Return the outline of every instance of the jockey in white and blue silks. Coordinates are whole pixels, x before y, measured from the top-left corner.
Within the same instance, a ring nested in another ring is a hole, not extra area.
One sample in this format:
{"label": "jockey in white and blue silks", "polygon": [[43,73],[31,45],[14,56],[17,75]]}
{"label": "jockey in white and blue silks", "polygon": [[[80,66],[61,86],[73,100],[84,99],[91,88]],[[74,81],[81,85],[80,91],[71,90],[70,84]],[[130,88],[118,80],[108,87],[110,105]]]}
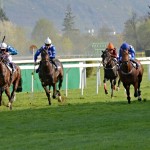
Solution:
{"label": "jockey in white and blue silks", "polygon": [[130,45],[127,43],[123,43],[120,48],[119,51],[119,62],[123,61],[122,60],[122,51],[128,50],[130,59],[132,62],[136,64],[136,68],[140,67],[139,66],[139,65],[135,60],[135,51],[132,45]]}
{"label": "jockey in white and blue silks", "polygon": [[[40,55],[42,50],[47,50],[49,55],[50,60],[52,63],[53,64],[54,64],[56,70],[57,70],[57,66],[54,60],[55,58],[56,53],[56,49],[54,45],[52,45],[51,39],[48,37],[45,41],[45,45],[44,45],[39,49],[37,50],[34,56],[34,63],[36,64],[37,59],[39,55]],[[37,74],[39,71],[39,67],[36,71]]]}
{"label": "jockey in white and blue silks", "polygon": [[14,65],[12,61],[12,56],[10,55],[17,55],[18,53],[18,52],[14,47],[10,46],[3,42],[3,43],[0,44],[0,53],[7,55],[6,56],[6,58],[5,58],[8,64],[12,69],[12,74],[14,70],[14,68],[15,70]]}

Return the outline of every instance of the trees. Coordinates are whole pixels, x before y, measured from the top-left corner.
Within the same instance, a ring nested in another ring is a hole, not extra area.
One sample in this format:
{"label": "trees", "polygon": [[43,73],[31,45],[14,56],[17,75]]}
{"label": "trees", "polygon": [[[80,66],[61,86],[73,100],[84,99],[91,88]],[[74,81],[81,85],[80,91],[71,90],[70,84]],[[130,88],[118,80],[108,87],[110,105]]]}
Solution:
{"label": "trees", "polygon": [[56,41],[58,33],[52,22],[49,21],[49,20],[42,18],[43,19],[39,19],[36,24],[32,32],[31,37],[35,43],[37,43],[40,47],[41,43],[42,45],[44,41],[47,37],[49,37],[54,41]]}
{"label": "trees", "polygon": [[[150,12],[148,12],[148,16],[150,19]],[[150,10],[150,5],[148,6],[149,8]]]}
{"label": "trees", "polygon": [[0,33],[2,37],[5,36],[6,36],[5,41],[8,45],[12,45],[13,46],[18,50],[19,54],[19,55],[23,55],[27,54],[27,48],[26,48],[27,46],[25,45],[28,45],[28,41],[25,35],[26,35],[25,32],[25,30],[23,28],[19,27],[12,23],[8,21],[2,21],[4,22],[0,22],[0,31],[1,31]]}
{"label": "trees", "polygon": [[63,27],[65,27],[61,30],[65,33],[64,34],[69,36],[71,33],[72,32],[74,31],[74,20],[75,16],[73,16],[72,10],[70,5],[68,5],[66,10],[65,17],[63,23]]}
{"label": "trees", "polygon": [[126,21],[125,26],[124,33],[124,37],[125,41],[128,41],[129,43],[133,43],[132,44],[135,48],[136,50],[140,50],[142,49],[140,41],[140,38],[138,34],[138,28],[140,25],[139,19],[138,18],[136,14],[136,13],[133,12],[131,17],[130,19]]}
{"label": "trees", "polygon": [[133,13],[132,17],[128,20],[127,21],[125,24],[124,35],[124,40],[125,40],[129,43],[130,43],[134,46],[136,50],[141,51],[148,49],[150,49],[150,43],[149,45],[150,37],[150,27],[149,29],[150,23],[150,19],[147,17],[149,16],[137,18],[136,14]]}
{"label": "trees", "polygon": [[0,8],[0,21],[9,21],[9,20],[2,8]]}

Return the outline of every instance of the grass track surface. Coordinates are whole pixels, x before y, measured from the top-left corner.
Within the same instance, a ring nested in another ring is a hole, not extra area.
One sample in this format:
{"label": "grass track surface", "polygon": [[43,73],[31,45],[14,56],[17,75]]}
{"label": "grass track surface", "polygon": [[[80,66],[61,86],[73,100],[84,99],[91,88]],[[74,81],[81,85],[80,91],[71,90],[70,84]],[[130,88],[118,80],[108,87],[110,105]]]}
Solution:
{"label": "grass track surface", "polygon": [[[131,88],[131,104],[127,104],[126,96],[122,84],[119,92],[115,91],[113,100],[110,97],[110,93],[107,95],[104,94],[103,85],[100,86],[98,96],[96,93],[96,76],[94,75],[87,79],[87,86],[84,90],[84,95],[81,96],[81,90],[68,90],[68,97],[63,96],[64,100],[62,104],[58,103],[57,100],[52,100],[52,106],[49,106],[44,92],[33,93],[17,93],[17,98],[13,105],[13,110],[9,112],[8,108],[3,105],[0,108],[0,150],[47,150],[49,149],[54,150],[58,149],[71,150],[84,150],[82,149],[91,150],[122,150],[126,149],[135,150],[146,150],[150,149],[150,95],[149,97],[150,82],[147,75],[147,71],[145,71],[143,81],[141,86],[142,96],[144,100],[138,103],[137,98],[133,98],[133,88]],[[7,104],[7,99],[5,95],[3,97],[3,102]],[[62,91],[62,95],[65,95],[65,91]],[[108,89],[110,89],[109,81],[108,84]]]}

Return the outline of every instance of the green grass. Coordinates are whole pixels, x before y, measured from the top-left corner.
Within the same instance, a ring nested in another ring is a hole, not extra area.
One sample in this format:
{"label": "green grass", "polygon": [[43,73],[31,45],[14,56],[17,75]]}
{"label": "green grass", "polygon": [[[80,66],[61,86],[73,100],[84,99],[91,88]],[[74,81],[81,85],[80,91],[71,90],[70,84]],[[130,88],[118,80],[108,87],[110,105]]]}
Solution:
{"label": "green grass", "polygon": [[[57,100],[52,100],[52,106],[49,106],[44,92],[33,93],[17,93],[17,98],[13,105],[13,110],[11,111],[6,107],[4,105],[0,107],[0,149],[5,150],[39,150],[51,149],[80,150],[86,149],[89,150],[94,149],[111,150],[122,150],[126,149],[135,150],[146,150],[150,149],[150,99],[149,95],[150,83],[147,74],[147,70],[145,70],[143,81],[141,86],[142,96],[144,100],[138,103],[137,98],[133,98],[133,87],[131,90],[131,104],[127,104],[126,96],[122,84],[120,91],[115,91],[113,99],[110,98],[110,93],[107,95],[104,94],[103,85],[100,86],[98,96],[96,93],[96,77],[94,75],[87,79],[87,86],[84,90],[84,95],[81,96],[81,90],[68,90],[68,97],[65,97],[65,91],[61,91],[64,99],[64,103],[58,103]],[[3,102],[7,103],[7,99],[4,94]],[[107,83],[109,90],[110,88],[109,83]]]}

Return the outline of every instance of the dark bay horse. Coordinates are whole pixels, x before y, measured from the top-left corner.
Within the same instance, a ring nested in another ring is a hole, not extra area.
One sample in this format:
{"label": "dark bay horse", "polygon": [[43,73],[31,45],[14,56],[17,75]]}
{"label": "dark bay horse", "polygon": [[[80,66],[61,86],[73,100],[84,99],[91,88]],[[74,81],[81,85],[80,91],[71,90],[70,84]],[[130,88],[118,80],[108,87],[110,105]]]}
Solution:
{"label": "dark bay horse", "polygon": [[104,81],[103,79],[104,84],[104,88],[105,94],[108,94],[107,86],[106,85],[106,81],[109,80],[110,80],[111,88],[111,99],[113,96],[113,91],[115,88],[116,82],[118,75],[118,69],[117,62],[113,59],[115,58],[112,58],[110,53],[106,50],[104,51],[102,51],[102,56],[101,54],[102,59],[102,63],[104,68]]}
{"label": "dark bay horse", "polygon": [[144,70],[143,66],[141,65],[140,61],[136,60],[138,62],[139,66],[139,67],[137,70],[134,63],[130,61],[129,54],[128,50],[125,51],[122,51],[122,63],[120,65],[119,74],[121,82],[122,80],[123,85],[126,90],[127,98],[129,105],[130,103],[131,98],[130,95],[130,85],[133,85],[134,89],[134,97],[138,97],[138,100],[141,101],[141,96],[140,85],[141,83]]}
{"label": "dark bay horse", "polygon": [[[9,101],[8,106],[10,109],[11,111],[12,107],[12,104],[15,96],[15,92],[21,92],[22,90],[22,83],[21,74],[21,70],[19,66],[15,65],[15,69],[13,75],[10,74],[12,73],[10,69],[7,65],[6,59],[5,59],[7,56],[3,54],[0,54],[0,107],[2,104],[2,96],[3,92],[5,92],[7,96]],[[10,86],[13,85],[12,92],[10,92]]]}
{"label": "dark bay horse", "polygon": [[[60,90],[62,85],[63,79],[63,66],[61,62],[57,59],[54,60],[58,67],[58,69],[56,72],[55,67],[52,63],[49,58],[48,52],[46,50],[42,50],[41,55],[41,59],[39,69],[39,76],[42,86],[44,89],[48,99],[49,105],[51,105],[51,94],[50,90],[52,85],[53,89],[53,98],[55,99],[57,95],[58,97],[58,101],[61,102],[62,102],[62,100]],[[58,89],[59,89],[58,91],[56,85],[57,83],[58,81]],[[49,86],[49,89],[46,87]]]}

